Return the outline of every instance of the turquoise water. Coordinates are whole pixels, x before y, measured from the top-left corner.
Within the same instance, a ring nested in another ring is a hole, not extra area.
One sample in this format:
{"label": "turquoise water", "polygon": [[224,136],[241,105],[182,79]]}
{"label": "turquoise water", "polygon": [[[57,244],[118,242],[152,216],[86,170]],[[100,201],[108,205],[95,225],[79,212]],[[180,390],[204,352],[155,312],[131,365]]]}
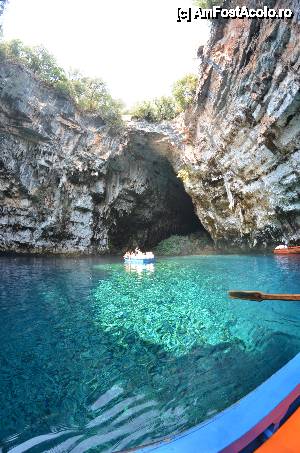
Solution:
{"label": "turquoise water", "polygon": [[250,256],[204,256],[161,259],[153,266],[126,268],[116,260],[8,257],[0,257],[0,446],[5,451],[59,452],[116,451],[135,446],[190,427],[233,403],[258,385],[300,351],[300,303],[274,301],[259,303],[227,299],[228,289],[261,290],[267,292],[300,292],[300,257]]}

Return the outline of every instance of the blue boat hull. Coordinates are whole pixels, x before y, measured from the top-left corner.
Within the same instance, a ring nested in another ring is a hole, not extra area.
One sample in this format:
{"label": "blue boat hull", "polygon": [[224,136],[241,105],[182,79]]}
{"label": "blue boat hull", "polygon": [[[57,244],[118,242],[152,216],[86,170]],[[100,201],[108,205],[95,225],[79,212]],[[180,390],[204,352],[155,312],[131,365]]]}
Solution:
{"label": "blue boat hull", "polygon": [[164,453],[235,453],[245,450],[253,452],[260,445],[262,436],[266,440],[277,430],[284,418],[288,416],[294,405],[299,408],[300,400],[300,353],[281,369],[262,384],[239,401],[210,419],[180,434],[167,436],[169,438],[131,450],[141,453],[151,452]]}
{"label": "blue boat hull", "polygon": [[125,264],[148,264],[153,263],[155,262],[155,258],[146,258],[142,259],[132,258],[125,258],[124,260]]}

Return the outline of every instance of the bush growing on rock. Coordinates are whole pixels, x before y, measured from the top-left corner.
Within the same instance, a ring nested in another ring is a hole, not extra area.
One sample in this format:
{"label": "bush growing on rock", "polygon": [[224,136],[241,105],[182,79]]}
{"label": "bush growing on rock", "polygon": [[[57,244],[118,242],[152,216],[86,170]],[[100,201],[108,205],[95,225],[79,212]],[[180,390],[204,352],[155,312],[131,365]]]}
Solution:
{"label": "bush growing on rock", "polygon": [[192,102],[196,94],[197,87],[198,81],[198,77],[193,74],[187,74],[186,76],[176,82],[173,87],[173,91],[172,91],[177,107],[179,111],[184,111]]}
{"label": "bush growing on rock", "polygon": [[188,182],[190,179],[190,175],[188,171],[189,170],[183,169],[179,170],[179,171],[177,175],[178,178],[181,179],[183,183],[188,183]]}
{"label": "bush growing on rock", "polygon": [[121,111],[124,106],[121,100],[113,99],[108,91],[105,83],[99,78],[83,77],[78,70],[74,71],[70,72],[68,79],[68,85],[67,89],[69,93],[81,110],[91,112],[95,112],[99,113],[101,117],[109,123],[120,123]]}
{"label": "bush growing on rock", "polygon": [[145,120],[151,122],[160,122],[164,120],[172,120],[180,113],[189,107],[195,96],[198,80],[197,75],[189,74],[176,82],[173,87],[172,96],[164,96],[147,101],[141,102],[135,105],[131,111],[131,114],[134,119]]}
{"label": "bush growing on rock", "polygon": [[203,8],[212,8],[213,6],[217,6],[221,4],[222,2],[219,0],[195,0],[194,3],[197,6]]}
{"label": "bush growing on rock", "polygon": [[58,82],[67,83],[67,78],[63,69],[58,66],[53,56],[42,46],[29,47],[24,45],[19,39],[14,39],[10,41],[1,43],[0,48],[1,56],[14,60],[23,64],[31,70],[39,77],[43,80],[55,86]]}
{"label": "bush growing on rock", "polygon": [[134,119],[142,120],[143,119],[150,122],[154,122],[156,121],[155,116],[155,111],[153,101],[143,101],[138,103],[134,106],[130,112],[130,113]]}
{"label": "bush growing on rock", "polygon": [[175,118],[176,114],[176,108],[175,103],[172,97],[163,96],[149,101],[144,101],[135,105],[131,112],[132,117],[136,119],[143,119],[150,122],[160,122],[164,120],[170,120]]}
{"label": "bush growing on rock", "polygon": [[69,75],[58,65],[54,57],[42,46],[37,46],[31,47],[24,45],[18,38],[10,41],[0,43],[0,58],[7,58],[20,63],[27,67],[42,80],[64,93],[70,96],[81,110],[86,112],[97,113],[109,124],[119,125],[121,122],[121,109],[123,106],[121,101],[113,99],[108,91],[104,82],[98,78],[83,77],[78,71],[71,71]]}
{"label": "bush growing on rock", "polygon": [[159,98],[156,98],[154,101],[156,114],[157,116],[157,121],[167,120],[171,120],[175,118],[176,114],[176,107],[174,101],[172,97],[167,97],[163,96]]}

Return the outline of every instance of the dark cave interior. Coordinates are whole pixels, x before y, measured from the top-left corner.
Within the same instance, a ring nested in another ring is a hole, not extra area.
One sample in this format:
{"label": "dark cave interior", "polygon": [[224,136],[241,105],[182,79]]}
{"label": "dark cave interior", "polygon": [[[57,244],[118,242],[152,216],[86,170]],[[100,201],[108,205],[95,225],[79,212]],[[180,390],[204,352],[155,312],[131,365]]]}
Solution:
{"label": "dark cave interior", "polygon": [[[144,144],[136,144],[131,151],[130,157],[126,156],[127,162],[131,165],[131,172],[127,171],[127,173],[135,174],[134,180],[138,182],[139,186],[135,191],[123,189],[115,205],[124,206],[130,197],[131,207],[126,211],[120,210],[114,227],[110,229],[111,233],[110,237],[111,249],[120,250],[132,249],[137,246],[147,249],[155,246],[161,241],[173,235],[186,235],[196,232],[208,236],[208,234],[202,225],[195,212],[192,200],[186,191],[182,182],[177,176],[171,164],[166,156],[160,154],[151,147]],[[138,161],[138,170],[134,173],[132,167]],[[128,182],[128,186],[132,187],[132,177]]]}

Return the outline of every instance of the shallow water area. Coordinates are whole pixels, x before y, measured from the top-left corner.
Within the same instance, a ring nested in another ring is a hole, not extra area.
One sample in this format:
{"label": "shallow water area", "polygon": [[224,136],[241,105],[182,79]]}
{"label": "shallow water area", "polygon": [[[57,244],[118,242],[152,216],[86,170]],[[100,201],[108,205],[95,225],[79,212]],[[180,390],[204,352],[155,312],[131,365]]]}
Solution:
{"label": "shallow water area", "polygon": [[233,403],[257,386],[282,366],[300,350],[300,304],[296,302],[268,301],[260,303],[228,299],[227,291],[231,289],[300,293],[300,256],[231,255],[227,256],[202,256],[158,259],[156,263],[143,266],[125,265],[118,259],[90,258],[0,257],[0,365],[0,446],[5,451],[23,451],[82,452],[90,450],[110,452],[132,447],[190,427]]}

